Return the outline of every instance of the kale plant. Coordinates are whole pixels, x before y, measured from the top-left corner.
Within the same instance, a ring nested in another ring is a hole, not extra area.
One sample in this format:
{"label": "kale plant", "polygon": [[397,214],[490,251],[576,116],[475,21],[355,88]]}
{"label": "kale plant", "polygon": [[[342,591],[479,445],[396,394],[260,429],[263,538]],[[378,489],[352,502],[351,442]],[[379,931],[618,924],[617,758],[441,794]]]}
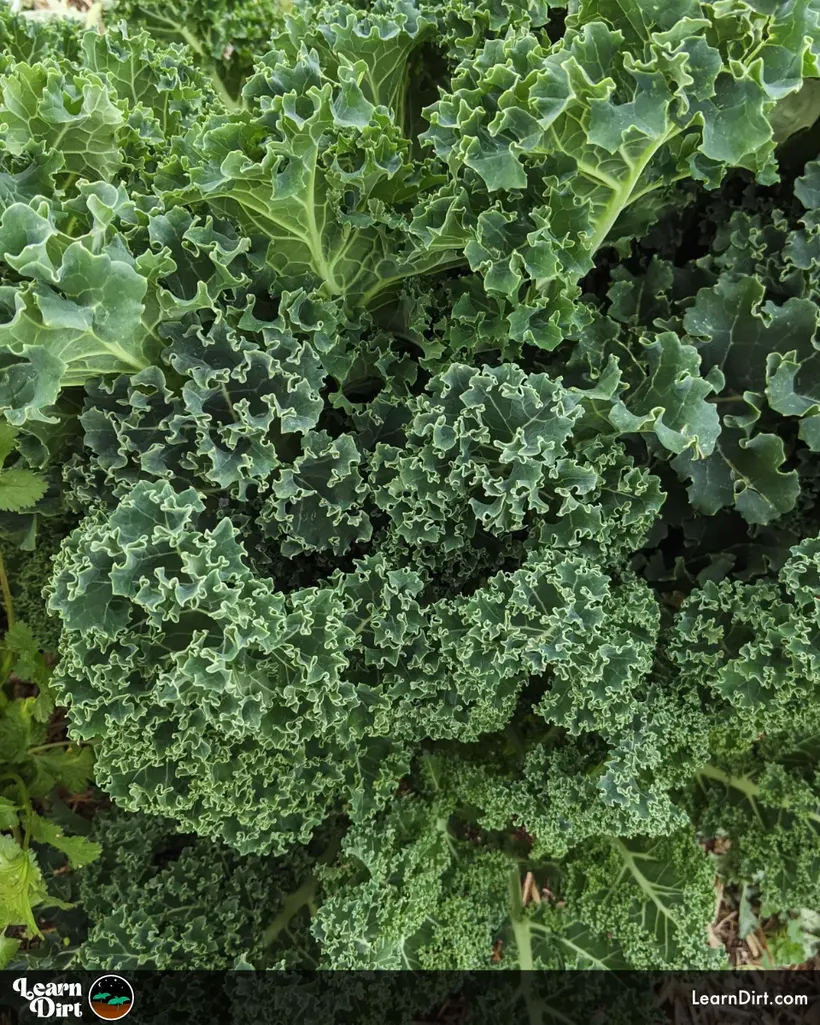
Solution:
{"label": "kale plant", "polygon": [[[747,931],[773,920],[794,961],[798,926],[817,910],[820,815],[820,461],[820,136],[816,131],[820,6],[815,0],[571,0],[566,4],[528,0],[330,0],[306,5],[117,3],[102,34],[40,26],[3,12],[0,97],[0,405],[23,462],[0,472],[0,500],[15,471],[59,511],[62,535],[45,594],[60,631],[56,697],[69,708],[71,739],[94,746],[96,783],[120,810],[99,817],[103,858],[78,874],[88,930],[70,955],[83,967],[306,967],[358,969],[710,968],[727,962],[710,938],[716,878],[742,902]],[[156,845],[176,829],[182,835],[169,864]],[[110,908],[116,888],[131,895],[128,915]],[[174,907],[194,908],[198,927],[183,928]]]}

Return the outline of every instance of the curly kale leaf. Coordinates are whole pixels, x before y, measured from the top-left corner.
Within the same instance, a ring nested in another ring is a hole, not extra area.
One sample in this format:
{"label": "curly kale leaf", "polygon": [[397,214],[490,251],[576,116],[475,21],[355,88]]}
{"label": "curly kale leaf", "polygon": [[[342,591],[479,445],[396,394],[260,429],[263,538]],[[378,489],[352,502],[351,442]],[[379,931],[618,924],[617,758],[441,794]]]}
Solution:
{"label": "curly kale leaf", "polygon": [[[653,628],[653,603],[635,583],[627,616],[618,608],[629,588],[610,601],[608,578],[582,558],[542,554],[517,573],[496,575],[472,595],[424,600],[424,577],[372,555],[317,586],[282,593],[273,580],[254,575],[251,556],[229,518],[217,516],[193,487],[178,492],[169,482],[140,481],[110,510],[102,506],[63,544],[50,601],[64,625],[59,681],[64,696],[72,701],[72,728],[79,737],[99,737],[98,777],[123,806],[177,816],[190,829],[223,836],[243,850],[279,849],[293,838],[305,841],[337,801],[348,801],[356,816],[367,813],[399,780],[409,765],[409,744],[428,737],[470,740],[503,726],[515,712],[517,696],[529,679],[551,669],[559,682],[542,713],[581,727],[587,713],[560,664],[569,660],[565,619],[601,624],[601,648],[589,660],[586,682],[593,685],[612,669],[621,678],[646,669]],[[616,729],[623,713],[602,707],[591,728]],[[299,748],[301,772],[285,771]],[[170,781],[185,778],[182,791]]]}
{"label": "curly kale leaf", "polygon": [[318,899],[319,885],[313,874],[312,858],[299,849],[286,859],[243,857],[221,843],[178,834],[169,820],[114,811],[98,815],[92,832],[103,853],[98,861],[81,874],[80,895],[90,922],[76,959],[84,969],[118,970],[192,968],[204,970],[231,969],[239,958],[261,968],[268,965],[310,967],[316,954],[308,930],[311,904]]}
{"label": "curly kale leaf", "polygon": [[816,728],[818,705],[814,699],[820,680],[818,659],[813,640],[817,630],[817,580],[820,549],[817,539],[809,539],[794,547],[776,582],[745,583],[738,581],[710,582],[690,596],[682,608],[668,646],[669,657],[679,666],[682,674],[724,701],[721,727],[739,744],[744,737],[748,742],[765,733],[791,729],[801,732]]}
{"label": "curly kale leaf", "polygon": [[[714,966],[719,960],[696,933],[714,901],[710,863],[687,831],[659,841],[602,839],[574,858],[566,876],[547,862],[529,861],[524,850],[503,849],[492,834],[471,837],[459,820],[459,793],[436,784],[427,797],[412,795],[400,797],[374,822],[354,829],[342,843],[342,868],[325,870],[327,897],[312,928],[323,948],[327,968],[390,968],[519,969],[590,968],[616,970],[627,965]],[[535,888],[538,900],[531,903],[531,887]]]}

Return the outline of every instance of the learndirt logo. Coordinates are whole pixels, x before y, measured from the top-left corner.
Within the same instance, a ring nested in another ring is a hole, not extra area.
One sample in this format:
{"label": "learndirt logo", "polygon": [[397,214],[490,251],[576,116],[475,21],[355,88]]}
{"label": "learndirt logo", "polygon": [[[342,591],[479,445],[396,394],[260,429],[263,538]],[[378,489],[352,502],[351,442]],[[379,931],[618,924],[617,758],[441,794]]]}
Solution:
{"label": "learndirt logo", "polygon": [[59,1018],[82,1017],[82,988],[80,983],[35,983],[30,985],[27,978],[17,978],[13,983],[13,988],[28,1004],[30,1012],[38,1018]]}
{"label": "learndirt logo", "polygon": [[109,974],[98,978],[93,984],[89,992],[89,1003],[94,1014],[99,1018],[109,1020],[121,1019],[129,1013],[133,1005],[134,999],[133,989],[128,981],[119,975]]}
{"label": "learndirt logo", "polygon": [[[54,982],[29,984],[29,980],[24,977],[13,981],[13,990],[27,1002],[30,1012],[39,1019],[66,1019],[83,1017],[83,985],[78,982]],[[97,979],[88,991],[87,1002],[96,1017],[107,1020],[114,1020],[124,1018],[133,1007],[134,999],[133,989],[128,981],[119,975],[107,974]]]}

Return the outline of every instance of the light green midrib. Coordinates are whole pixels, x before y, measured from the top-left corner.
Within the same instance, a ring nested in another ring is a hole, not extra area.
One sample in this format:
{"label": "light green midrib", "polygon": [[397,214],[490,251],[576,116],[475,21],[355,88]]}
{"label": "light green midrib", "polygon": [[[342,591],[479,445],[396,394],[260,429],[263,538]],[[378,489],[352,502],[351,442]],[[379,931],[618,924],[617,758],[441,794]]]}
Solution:
{"label": "light green midrib", "polygon": [[588,951],[574,943],[566,936],[556,935],[556,941],[568,947],[577,954],[590,961],[594,970],[613,971],[605,963],[605,962],[594,956]]}
{"label": "light green midrib", "polygon": [[453,250],[442,250],[438,261],[428,262],[423,260],[421,264],[410,264],[405,271],[386,278],[378,278],[375,284],[362,294],[361,305],[366,307],[383,291],[400,282],[419,275],[439,272],[450,269],[458,269],[467,266],[467,260],[460,256],[452,256]]}
{"label": "light green midrib", "polygon": [[223,81],[219,75],[215,63],[206,52],[197,37],[186,25],[177,23],[161,14],[152,11],[149,16],[151,20],[166,25],[172,34],[178,35],[194,52],[200,58],[208,64],[207,73],[216,93],[229,111],[236,110],[240,106],[228,91]]}
{"label": "light green midrib", "polygon": [[263,936],[263,945],[267,947],[273,944],[281,933],[285,931],[298,911],[311,903],[318,890],[318,881],[315,877],[311,877],[296,890],[284,899],[281,910],[264,931]]}
{"label": "light green midrib", "polygon": [[[333,270],[326,260],[322,244],[322,236],[316,220],[316,183],[318,151],[313,160],[309,179],[308,200],[305,206],[311,238],[307,244],[319,269],[320,275],[330,288],[333,294],[337,294],[341,291],[335,277]],[[355,236],[359,233],[354,230],[351,235]]]}
{"label": "light green midrib", "polygon": [[[315,218],[314,202],[315,194],[315,166],[311,176],[311,204],[301,204],[307,216],[310,233],[306,234],[298,230],[295,224],[274,216],[270,208],[262,207],[242,192],[229,190],[216,190],[203,195],[203,199],[216,198],[231,201],[265,221],[277,226],[297,241],[302,243],[308,251],[313,266],[317,274],[334,294],[339,294],[340,289],[322,251],[321,240]],[[268,238],[274,238],[268,233]]]}
{"label": "light green midrib", "polygon": [[606,172],[593,167],[581,159],[571,153],[562,145],[553,124],[549,129],[551,137],[555,146],[560,152],[574,160],[577,167],[580,172],[591,180],[598,184],[604,185],[614,191],[618,190],[618,182]]}
{"label": "light green midrib", "polygon": [[521,893],[521,881],[517,865],[510,873],[509,877],[510,919],[515,940],[519,966],[522,971],[531,971],[534,966],[531,939],[531,929],[525,917]]}
{"label": "light green midrib", "polygon": [[672,127],[658,140],[652,145],[648,147],[640,159],[632,167],[632,173],[613,194],[605,207],[597,228],[589,243],[591,253],[595,253],[603,243],[623,210],[632,202],[632,195],[639,183],[642,175],[646,168],[660,148],[681,132],[680,128]]}
{"label": "light green midrib", "polygon": [[641,890],[667,920],[676,924],[676,920],[670,908],[662,902],[655,889],[639,868],[633,855],[621,841],[610,837],[610,842],[622,859],[626,868],[635,880]]}
{"label": "light green midrib", "polygon": [[[720,782],[744,795],[751,803],[761,798],[761,790],[758,784],[754,783],[748,776],[733,776],[711,765],[706,765],[699,768],[697,772],[698,776]],[[792,811],[795,815],[802,816],[815,823],[820,825],[820,814],[792,809],[785,805],[778,805],[787,811]]]}
{"label": "light green midrib", "polygon": [[[283,219],[274,215],[269,207],[262,207],[244,192],[220,190],[210,195],[235,202],[251,214],[278,227],[306,247],[315,271],[332,295],[342,294],[343,289],[335,275],[336,268],[355,247],[361,233],[355,229],[334,255],[328,259],[323,251],[322,238],[316,218],[316,185],[317,167],[314,159],[307,185],[307,200],[300,205],[307,219],[307,231],[301,231],[291,219]],[[646,193],[642,190],[633,195],[648,164],[663,145],[680,133],[681,129],[673,127],[645,151],[641,158],[632,167],[632,172],[619,188],[614,189],[598,221],[598,225],[589,243],[590,253],[595,253],[601,246],[620,215],[634,200]],[[410,266],[407,271],[376,282],[362,294],[361,303],[365,307],[381,292],[392,285],[420,273],[428,273],[437,269],[435,262],[422,270]],[[596,178],[605,187],[610,187],[611,175]],[[586,166],[579,166],[580,173],[585,173]],[[447,264],[447,256],[441,262]]]}
{"label": "light green midrib", "polygon": [[[92,331],[77,332],[77,336],[68,347],[69,351],[69,359],[65,359],[63,353],[67,347],[64,345],[61,352],[53,351],[66,364],[66,370],[63,376],[63,387],[85,384],[89,377],[105,375],[121,371],[121,369],[114,370],[110,367],[98,367],[88,362],[92,357],[107,356],[118,359],[127,367],[139,372],[151,365],[149,361],[136,359],[116,343],[107,343]],[[77,338],[92,339],[98,344],[98,351],[90,354],[84,347],[79,358],[70,359],[70,349],[76,346]],[[39,325],[29,317],[30,322],[34,324],[38,334],[60,330]],[[76,367],[79,362],[79,368],[72,372],[72,367]],[[50,350],[46,339],[45,349]],[[43,344],[38,337],[36,344]],[[9,351],[16,352],[11,346]],[[13,327],[13,323],[6,327]]]}

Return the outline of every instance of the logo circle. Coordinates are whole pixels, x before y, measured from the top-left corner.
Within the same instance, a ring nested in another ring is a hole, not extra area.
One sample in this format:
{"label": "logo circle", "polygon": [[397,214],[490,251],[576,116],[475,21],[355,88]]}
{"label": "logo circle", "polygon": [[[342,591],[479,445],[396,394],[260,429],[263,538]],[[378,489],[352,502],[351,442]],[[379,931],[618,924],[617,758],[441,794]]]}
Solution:
{"label": "logo circle", "polygon": [[124,1018],[132,1009],[134,1002],[134,993],[130,983],[121,976],[109,973],[98,978],[92,985],[88,994],[88,1002],[92,1011],[98,1018],[111,1021]]}

